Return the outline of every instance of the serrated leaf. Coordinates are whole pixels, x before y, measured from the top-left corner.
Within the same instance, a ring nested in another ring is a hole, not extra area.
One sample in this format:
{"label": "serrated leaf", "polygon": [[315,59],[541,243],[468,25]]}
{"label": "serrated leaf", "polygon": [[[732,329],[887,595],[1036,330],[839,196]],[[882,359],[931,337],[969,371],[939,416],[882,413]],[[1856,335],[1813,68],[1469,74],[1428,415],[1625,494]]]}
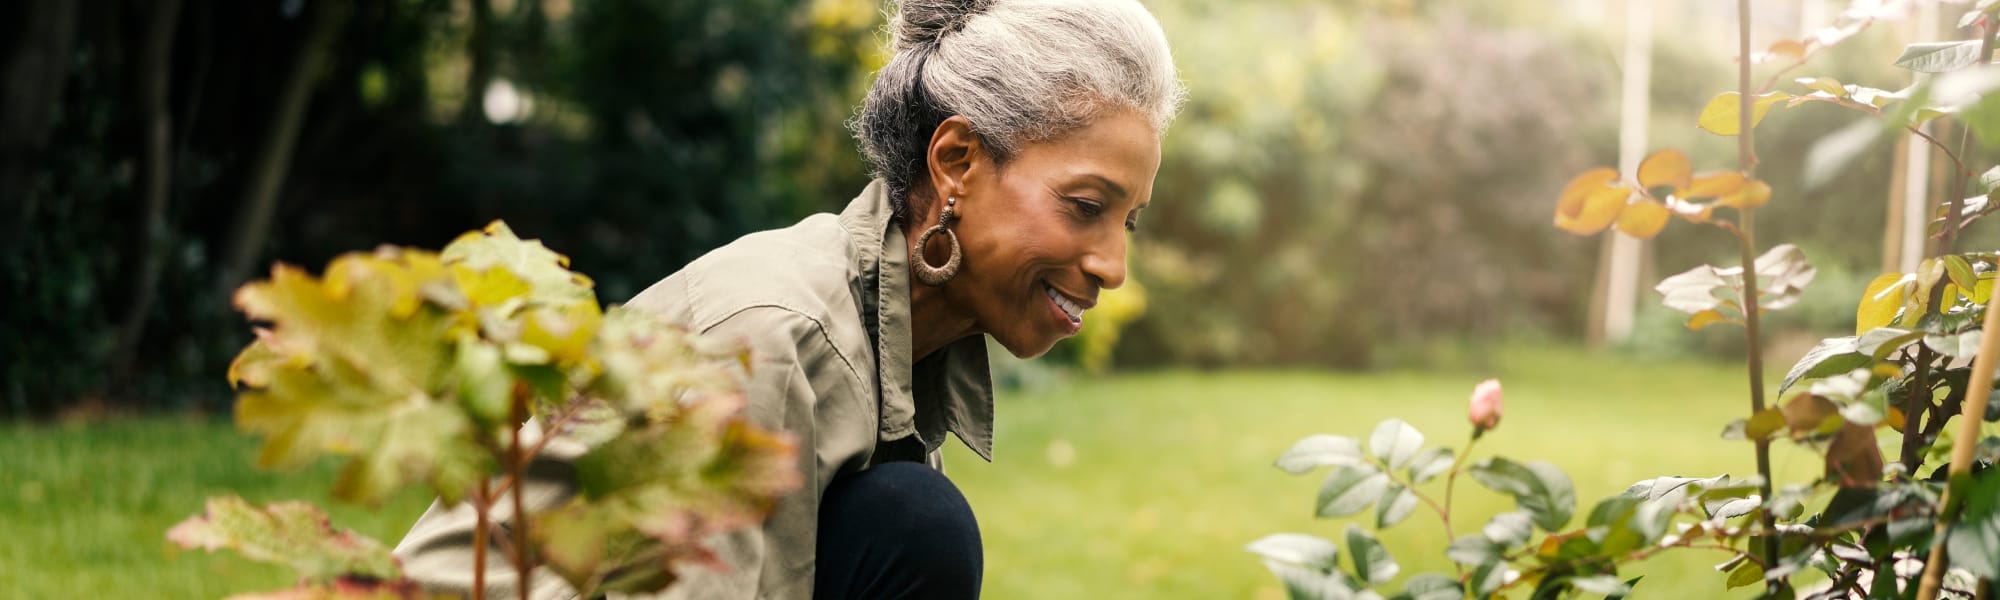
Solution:
{"label": "serrated leaf", "polygon": [[1858,335],[1824,339],[1791,367],[1777,392],[1781,396],[1794,384],[1804,379],[1824,377],[1865,366],[1870,362],[1870,357],[1859,352]]}
{"label": "serrated leaf", "polygon": [[1376,501],[1388,487],[1391,478],[1368,465],[1336,466],[1321,485],[1316,504],[1316,516],[1323,518],[1349,516],[1360,512]]}
{"label": "serrated leaf", "polygon": [[1357,580],[1366,582],[1371,585],[1379,585],[1391,581],[1400,570],[1399,566],[1382,545],[1374,537],[1358,526],[1350,523],[1345,532],[1351,569]]}
{"label": "serrated leaf", "polygon": [[1298,475],[1323,466],[1360,464],[1365,460],[1358,442],[1349,437],[1321,434],[1316,434],[1301,439],[1275,461],[1275,466],[1291,475]]}
{"label": "serrated leaf", "polygon": [[487,471],[488,455],[474,440],[472,422],[449,402],[461,379],[454,373],[450,334],[456,323],[442,308],[426,299],[426,289],[450,285],[447,272],[434,254],[388,248],[372,254],[350,254],[334,259],[322,280],[282,265],[274,269],[271,279],[246,285],[235,295],[236,305],[252,318],[271,324],[238,361],[242,388],[235,407],[237,427],[266,437],[257,459],[263,467],[297,467],[322,454],[354,456],[337,481],[334,494],[344,500],[374,504],[411,481],[425,481],[448,502],[455,502]]}
{"label": "serrated leaf", "polygon": [[1392,484],[1386,493],[1381,496],[1377,503],[1377,529],[1386,528],[1394,525],[1409,516],[1418,504],[1418,499],[1414,492],[1401,484]]}
{"label": "serrated leaf", "polygon": [[1245,550],[1271,560],[1279,561],[1323,571],[1337,567],[1339,553],[1337,545],[1332,541],[1306,534],[1296,533],[1279,533],[1266,536],[1246,545]]}
{"label": "serrated leaf", "polygon": [[1408,468],[1408,474],[1413,484],[1422,484],[1448,472],[1456,462],[1452,448],[1438,447],[1424,450],[1411,459]]}
{"label": "serrated leaf", "polygon": [[[1704,130],[1718,135],[1731,136],[1738,135],[1741,127],[1740,95],[1736,92],[1725,92],[1714,97],[1702,110],[1698,119],[1698,126]],[[1773,105],[1793,97],[1785,92],[1770,92],[1758,96],[1752,101],[1753,105],[1750,127],[1755,128],[1761,121]]]}
{"label": "serrated leaf", "polygon": [[441,253],[442,259],[447,263],[464,265],[476,271],[500,268],[507,270],[529,286],[531,299],[557,305],[583,302],[596,303],[590,279],[568,269],[569,259],[564,255],[551,251],[537,240],[521,240],[503,221],[494,221],[481,231],[465,233],[445,247]]}
{"label": "serrated leaf", "polygon": [[401,572],[387,547],[376,541],[348,530],[334,528],[320,509],[306,502],[283,502],[257,507],[234,496],[208,498],[205,514],[188,518],[167,531],[167,539],[184,548],[214,551],[224,549],[233,550],[254,561],[280,565],[291,569],[303,580],[325,584],[345,575],[385,580],[401,580]]}
{"label": "serrated leaf", "polygon": [[1961,69],[1978,61],[1981,43],[1976,40],[1946,42],[1922,42],[1909,45],[1893,64],[1899,67],[1925,73],[1942,73]]}
{"label": "serrated leaf", "polygon": [[[711,536],[758,525],[782,497],[801,486],[796,444],[789,435],[766,431],[749,424],[742,396],[715,395],[692,402],[589,451],[574,461],[578,494],[567,503],[543,515],[541,525],[529,529],[549,567],[580,590],[592,581],[608,581],[599,591],[654,592],[672,582],[676,565],[720,565],[703,543]],[[637,548],[632,552],[606,553],[616,548]]]}
{"label": "serrated leaf", "polygon": [[1384,462],[1391,470],[1405,467],[1421,448],[1425,437],[1416,429],[1400,419],[1388,419],[1379,424],[1370,437],[1370,452],[1378,459]]}

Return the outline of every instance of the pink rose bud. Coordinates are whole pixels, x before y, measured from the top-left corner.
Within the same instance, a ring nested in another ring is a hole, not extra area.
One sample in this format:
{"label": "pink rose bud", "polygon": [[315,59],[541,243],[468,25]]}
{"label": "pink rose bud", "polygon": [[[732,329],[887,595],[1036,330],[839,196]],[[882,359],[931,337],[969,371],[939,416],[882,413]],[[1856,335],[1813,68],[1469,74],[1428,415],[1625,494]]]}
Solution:
{"label": "pink rose bud", "polygon": [[1478,384],[1470,396],[1468,417],[1475,428],[1475,435],[1496,428],[1502,416],[1502,386],[1498,379],[1488,379]]}

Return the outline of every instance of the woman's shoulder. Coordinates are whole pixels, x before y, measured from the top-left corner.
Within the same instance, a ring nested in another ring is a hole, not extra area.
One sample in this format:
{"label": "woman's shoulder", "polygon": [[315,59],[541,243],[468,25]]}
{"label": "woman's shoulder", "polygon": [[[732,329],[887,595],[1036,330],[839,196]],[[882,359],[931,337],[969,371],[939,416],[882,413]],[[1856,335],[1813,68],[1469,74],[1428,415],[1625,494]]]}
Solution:
{"label": "woman's shoulder", "polygon": [[627,305],[660,315],[701,332],[746,311],[772,309],[793,314],[829,330],[861,327],[854,287],[860,272],[854,243],[833,214],[815,214],[790,227],[749,234],[704,255],[634,297]]}

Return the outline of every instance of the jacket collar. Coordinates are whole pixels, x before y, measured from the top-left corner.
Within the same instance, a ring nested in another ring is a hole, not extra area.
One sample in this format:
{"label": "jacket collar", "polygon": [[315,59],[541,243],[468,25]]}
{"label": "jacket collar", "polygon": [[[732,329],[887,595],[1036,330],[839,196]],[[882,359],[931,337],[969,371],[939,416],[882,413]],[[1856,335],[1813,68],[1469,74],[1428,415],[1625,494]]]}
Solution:
{"label": "jacket collar", "polygon": [[861,280],[864,318],[876,346],[876,373],[880,407],[879,442],[890,442],[915,434],[929,452],[941,447],[946,430],[954,434],[982,458],[991,462],[994,406],[985,335],[972,335],[954,342],[918,362],[913,357],[910,302],[909,251],[903,230],[894,220],[884,181],[874,180],[839,216],[856,250],[856,268]]}

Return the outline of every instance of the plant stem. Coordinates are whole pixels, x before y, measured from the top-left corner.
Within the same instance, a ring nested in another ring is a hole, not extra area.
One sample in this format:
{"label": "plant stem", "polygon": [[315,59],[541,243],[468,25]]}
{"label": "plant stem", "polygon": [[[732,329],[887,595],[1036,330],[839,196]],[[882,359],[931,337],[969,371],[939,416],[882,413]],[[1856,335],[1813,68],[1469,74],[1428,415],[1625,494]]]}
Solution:
{"label": "plant stem", "polygon": [[525,383],[516,381],[510,411],[511,435],[506,456],[507,479],[516,489],[508,496],[511,497],[514,546],[514,560],[517,577],[517,588],[520,600],[530,600],[532,572],[532,552],[528,542],[529,519],[524,508],[524,470],[529,458],[523,452],[524,448],[521,438],[521,430],[527,419],[530,391]]}
{"label": "plant stem", "polygon": [[472,600],[485,600],[485,585],[486,557],[488,543],[487,538],[489,519],[488,513],[490,502],[488,494],[489,483],[483,477],[471,500],[475,511],[475,526],[473,532],[473,569]]}
{"label": "plant stem", "polygon": [[[1742,297],[1747,345],[1747,366],[1753,415],[1765,411],[1763,372],[1759,326],[1758,290],[1754,233],[1753,209],[1745,208],[1741,210],[1738,238],[1743,261],[1744,281]],[[1757,162],[1753,145],[1754,90],[1751,81],[1750,47],[1751,0],[1738,0],[1739,32],[1738,88],[1739,92],[1738,168],[1747,176],[1753,172]],[[1771,498],[1772,490],[1768,440],[1759,439],[1755,444],[1756,464],[1760,478],[1760,493],[1762,498]],[[1764,538],[1763,565],[1775,565],[1778,554],[1778,536],[1768,535]],[[1769,510],[1759,508],[1760,521],[1766,531],[1775,531],[1775,517]]]}
{"label": "plant stem", "polygon": [[1982,330],[1990,333],[1982,338],[1979,352],[1975,358],[1962,408],[1959,430],[1953,441],[1948,483],[1941,499],[1944,507],[1938,518],[1930,554],[1921,581],[1918,593],[1918,600],[1931,600],[1935,598],[1948,563],[1945,544],[1947,530],[1956,517],[1955,499],[1960,505],[1969,481],[1974,448],[1978,444],[1994,378],[1995,359],[2000,357],[2000,335],[1991,334],[2000,328],[2000,294],[1988,300]]}
{"label": "plant stem", "polygon": [[[1965,195],[1964,189],[1966,180],[1971,174],[1965,170],[1963,163],[1959,163],[1959,171],[1954,173],[1952,180],[1952,194],[1946,199],[1949,207],[1945,217],[1945,229],[1939,241],[1937,255],[1942,256],[1951,253],[1953,245],[1961,227],[1962,207]],[[1990,63],[1994,50],[1994,28],[1982,22],[1979,33],[1981,44],[1978,66]],[[1958,155],[1962,155],[1967,151],[1970,140],[1973,136],[1969,122],[1962,123]]]}

